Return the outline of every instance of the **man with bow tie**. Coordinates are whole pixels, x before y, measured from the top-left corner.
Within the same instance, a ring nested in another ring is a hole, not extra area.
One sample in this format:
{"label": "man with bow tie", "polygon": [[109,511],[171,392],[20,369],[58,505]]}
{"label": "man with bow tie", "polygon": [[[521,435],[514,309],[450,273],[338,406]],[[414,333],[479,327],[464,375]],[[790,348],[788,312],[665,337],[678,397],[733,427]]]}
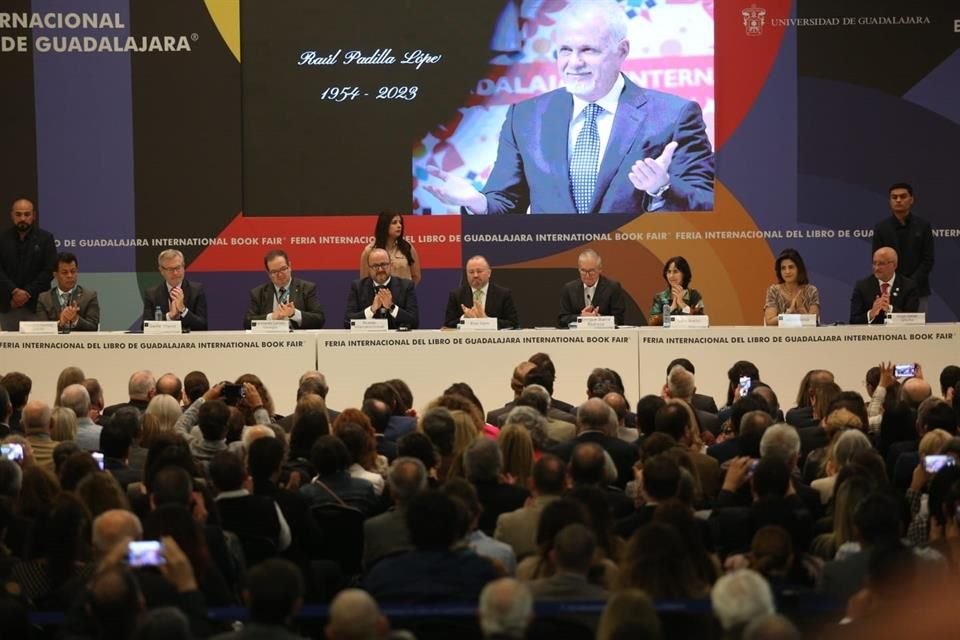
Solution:
{"label": "man with bow tie", "polygon": [[856,283],[851,299],[850,324],[883,324],[887,314],[893,312],[917,312],[919,305],[919,292],[915,283],[907,277],[897,273],[898,259],[896,251],[888,246],[874,251],[872,265],[872,275]]}
{"label": "man with bow tie", "polygon": [[316,296],[316,284],[293,277],[292,266],[286,253],[280,249],[275,249],[268,252],[263,261],[270,281],[251,290],[249,306],[244,319],[244,327],[249,329],[253,320],[263,320],[288,319],[293,329],[322,329],[325,323],[325,315]]}
{"label": "man with bow tie", "polygon": [[97,292],[91,289],[86,289],[78,284],[78,261],[74,254],[66,252],[57,254],[57,265],[53,275],[57,284],[51,290],[40,293],[37,303],[37,315],[39,320],[58,322],[58,328],[62,331],[97,331],[99,327],[100,311]]}
{"label": "man with bow tie", "polygon": [[185,260],[181,251],[174,249],[168,249],[161,252],[158,257],[158,267],[164,281],[144,291],[144,320],[154,320],[155,309],[159,308],[164,320],[180,320],[183,328],[195,331],[205,331],[207,327],[207,304],[205,292],[201,284],[189,281],[185,278]]}
{"label": "man with bow tie", "polygon": [[384,249],[374,249],[368,254],[367,261],[369,272],[368,277],[352,282],[349,294],[344,323],[346,328],[350,328],[350,320],[379,318],[387,319],[389,329],[417,329],[419,322],[418,306],[413,280],[391,276],[391,258]]}

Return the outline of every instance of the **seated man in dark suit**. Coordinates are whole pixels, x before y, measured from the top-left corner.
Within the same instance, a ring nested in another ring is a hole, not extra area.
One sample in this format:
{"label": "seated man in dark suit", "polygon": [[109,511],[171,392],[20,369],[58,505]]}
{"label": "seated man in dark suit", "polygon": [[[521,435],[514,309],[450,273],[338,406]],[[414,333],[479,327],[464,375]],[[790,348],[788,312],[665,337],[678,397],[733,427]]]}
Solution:
{"label": "seated man in dark suit", "polygon": [[556,325],[561,328],[566,328],[580,316],[613,316],[616,325],[623,325],[626,308],[626,296],[619,282],[606,278],[602,273],[602,258],[594,251],[589,249],[579,254],[578,261],[579,279],[573,280],[565,284],[562,292],[560,313]]}
{"label": "seated man in dark suit", "polygon": [[249,329],[253,320],[261,320],[288,319],[293,329],[323,329],[325,319],[323,311],[316,297],[316,284],[293,277],[292,266],[286,253],[278,248],[268,252],[264,259],[264,265],[271,281],[251,290],[249,306],[244,319],[244,328]]}
{"label": "seated man in dark suit", "polygon": [[384,249],[374,249],[366,256],[369,272],[368,277],[352,282],[347,303],[344,322],[345,328],[349,328],[351,319],[387,319],[388,329],[417,329],[419,322],[418,307],[414,283],[410,280],[391,276],[392,261]]}
{"label": "seated man in dark suit", "polygon": [[567,461],[571,459],[574,448],[579,444],[585,442],[593,442],[599,444],[611,457],[617,470],[618,477],[613,484],[622,489],[629,480],[633,479],[633,465],[637,460],[638,452],[635,446],[616,437],[617,423],[616,415],[612,408],[600,398],[590,398],[579,409],[576,416],[578,433],[574,439],[551,448],[550,452]]}
{"label": "seated man in dark suit", "polygon": [[175,249],[168,249],[161,252],[158,257],[159,270],[165,281],[146,290],[143,297],[144,306],[143,319],[148,320],[154,319],[156,310],[160,309],[163,320],[180,320],[183,327],[193,330],[207,330],[207,300],[201,284],[185,280],[185,261],[182,253]]}
{"label": "seated man in dark suit", "polygon": [[468,260],[466,267],[467,283],[450,293],[446,310],[444,326],[455,329],[462,318],[497,317],[498,329],[519,328],[518,314],[509,289],[490,282],[492,271],[486,259],[482,256],[474,256]]}
{"label": "seated man in dark suit", "polygon": [[78,285],[78,262],[75,254],[63,252],[57,255],[57,265],[53,275],[58,285],[39,294],[37,302],[37,312],[38,320],[58,322],[58,329],[74,331],[97,331],[100,323],[100,311],[97,292]]}
{"label": "seated man in dark suit", "polygon": [[889,247],[883,247],[873,252],[872,275],[857,282],[851,298],[850,317],[849,324],[883,324],[887,314],[893,312],[917,312],[919,307],[919,291],[913,281],[903,275],[897,274],[898,258],[896,251]]}

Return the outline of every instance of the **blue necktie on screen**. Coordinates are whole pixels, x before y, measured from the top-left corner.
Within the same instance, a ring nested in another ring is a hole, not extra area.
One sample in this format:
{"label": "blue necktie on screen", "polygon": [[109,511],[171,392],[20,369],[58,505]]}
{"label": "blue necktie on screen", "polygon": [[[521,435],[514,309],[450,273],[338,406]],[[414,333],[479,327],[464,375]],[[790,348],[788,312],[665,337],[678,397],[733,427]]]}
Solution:
{"label": "blue necktie on screen", "polygon": [[597,125],[597,118],[603,108],[592,102],[583,109],[584,123],[577,137],[570,159],[570,177],[571,191],[578,214],[590,213],[598,172],[600,149],[600,140]]}

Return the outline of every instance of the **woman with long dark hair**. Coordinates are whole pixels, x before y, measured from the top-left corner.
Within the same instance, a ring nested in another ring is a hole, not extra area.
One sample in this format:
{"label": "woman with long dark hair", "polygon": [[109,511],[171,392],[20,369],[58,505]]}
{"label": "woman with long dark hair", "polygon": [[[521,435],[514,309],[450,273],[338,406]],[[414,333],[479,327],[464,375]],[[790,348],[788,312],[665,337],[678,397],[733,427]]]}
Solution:
{"label": "woman with long dark hair", "polygon": [[378,217],[374,233],[374,241],[367,246],[362,253],[360,260],[360,278],[369,276],[368,256],[374,248],[384,249],[390,257],[392,268],[391,274],[396,277],[410,279],[417,285],[421,279],[421,268],[416,250],[412,244],[404,237],[404,220],[401,214],[390,211],[383,211]]}

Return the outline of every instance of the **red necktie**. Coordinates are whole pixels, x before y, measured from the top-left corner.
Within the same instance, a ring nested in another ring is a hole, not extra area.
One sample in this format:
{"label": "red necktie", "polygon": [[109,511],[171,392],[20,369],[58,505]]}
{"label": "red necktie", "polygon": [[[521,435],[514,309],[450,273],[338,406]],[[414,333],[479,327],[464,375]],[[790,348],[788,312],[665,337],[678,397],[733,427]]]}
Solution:
{"label": "red necktie", "polygon": [[881,283],[881,295],[886,296],[888,293],[890,288],[890,284],[888,283]]}

